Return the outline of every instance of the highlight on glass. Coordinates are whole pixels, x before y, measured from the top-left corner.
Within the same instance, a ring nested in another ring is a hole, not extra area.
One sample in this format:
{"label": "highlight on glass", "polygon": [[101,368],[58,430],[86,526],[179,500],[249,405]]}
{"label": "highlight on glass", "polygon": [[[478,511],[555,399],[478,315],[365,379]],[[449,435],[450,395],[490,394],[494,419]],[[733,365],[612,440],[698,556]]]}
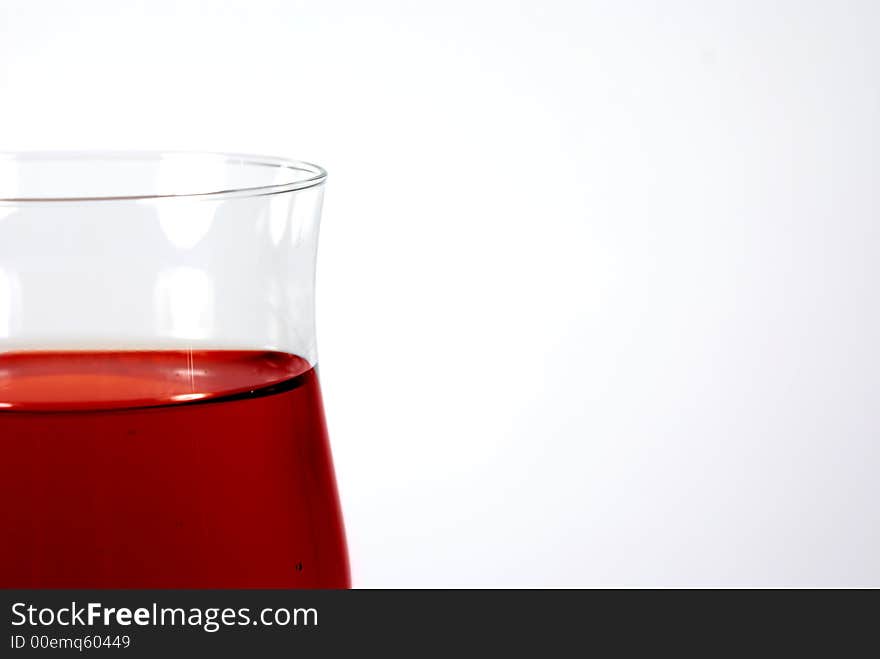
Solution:
{"label": "highlight on glass", "polygon": [[315,165],[270,157],[204,153],[86,153],[0,154],[0,529],[0,588],[342,588],[350,586],[347,549],[318,380],[314,304],[317,237],[326,173]]}

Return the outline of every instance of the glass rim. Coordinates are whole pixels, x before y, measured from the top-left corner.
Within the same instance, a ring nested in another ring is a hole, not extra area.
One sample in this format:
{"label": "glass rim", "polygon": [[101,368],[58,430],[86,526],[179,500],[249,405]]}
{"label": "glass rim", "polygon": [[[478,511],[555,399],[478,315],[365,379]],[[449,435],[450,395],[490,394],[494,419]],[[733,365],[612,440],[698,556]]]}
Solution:
{"label": "glass rim", "polygon": [[225,163],[282,169],[298,172],[298,177],[291,176],[291,180],[263,185],[245,186],[177,193],[156,193],[113,195],[49,195],[18,197],[0,197],[0,204],[18,204],[52,202],[144,201],[171,199],[220,199],[232,197],[252,197],[270,195],[312,188],[323,184],[327,177],[327,171],[320,166],[309,162],[282,157],[233,152],[185,150],[40,150],[36,151],[0,151],[0,164],[18,164],[43,160],[50,161],[129,160],[179,160],[192,159],[199,160],[212,159]]}

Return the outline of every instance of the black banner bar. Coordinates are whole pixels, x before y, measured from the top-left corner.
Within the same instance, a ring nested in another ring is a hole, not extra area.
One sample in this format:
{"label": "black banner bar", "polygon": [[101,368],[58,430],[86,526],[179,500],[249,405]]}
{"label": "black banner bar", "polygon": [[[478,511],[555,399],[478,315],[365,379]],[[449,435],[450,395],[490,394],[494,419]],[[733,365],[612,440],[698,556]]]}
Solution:
{"label": "black banner bar", "polygon": [[[605,647],[616,652],[644,649],[646,643],[678,648],[708,636],[729,647],[750,648],[744,639],[759,632],[768,650],[771,636],[788,633],[799,638],[825,628],[842,609],[823,595],[820,604],[814,594],[791,591],[722,593],[667,591],[491,590],[396,590],[315,591],[293,590],[0,590],[6,635],[0,643],[1,657],[52,656],[135,657],[286,656],[308,651],[314,657],[383,652],[411,656],[443,652],[452,656],[469,655],[474,651],[527,653],[543,656],[580,656]],[[851,632],[873,619],[873,605],[846,619]],[[865,593],[848,593],[844,598],[862,600]]]}

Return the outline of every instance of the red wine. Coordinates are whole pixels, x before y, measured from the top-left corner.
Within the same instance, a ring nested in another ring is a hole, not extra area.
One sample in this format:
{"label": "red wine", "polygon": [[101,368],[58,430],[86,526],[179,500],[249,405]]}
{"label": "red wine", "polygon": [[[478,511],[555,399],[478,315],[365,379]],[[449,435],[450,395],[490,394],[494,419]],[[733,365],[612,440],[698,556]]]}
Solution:
{"label": "red wine", "polygon": [[0,354],[0,588],[344,588],[350,586],[347,551],[316,371],[304,359],[283,353],[251,351],[26,352]]}

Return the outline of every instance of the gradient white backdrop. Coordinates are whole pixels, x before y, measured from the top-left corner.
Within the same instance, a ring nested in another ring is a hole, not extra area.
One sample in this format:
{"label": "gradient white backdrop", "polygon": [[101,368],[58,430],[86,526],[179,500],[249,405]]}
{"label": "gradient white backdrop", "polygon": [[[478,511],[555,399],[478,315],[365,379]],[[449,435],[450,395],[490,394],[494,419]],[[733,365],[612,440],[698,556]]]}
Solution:
{"label": "gradient white backdrop", "polygon": [[211,149],[277,154],[319,162],[330,170],[319,255],[318,322],[321,373],[357,586],[880,585],[880,38],[880,2],[864,1],[663,1],[225,2],[0,0],[0,149]]}

